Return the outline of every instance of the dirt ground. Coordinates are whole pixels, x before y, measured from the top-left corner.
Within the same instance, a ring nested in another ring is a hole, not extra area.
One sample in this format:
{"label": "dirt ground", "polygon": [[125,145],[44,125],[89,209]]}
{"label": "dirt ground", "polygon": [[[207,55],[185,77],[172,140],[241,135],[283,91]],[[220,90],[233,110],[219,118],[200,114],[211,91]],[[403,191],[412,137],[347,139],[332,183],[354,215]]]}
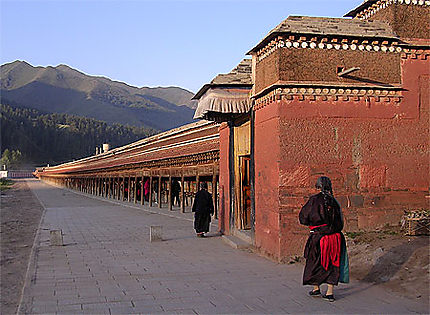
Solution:
{"label": "dirt ground", "polygon": [[413,299],[419,299],[427,303],[429,302],[429,236],[405,236],[405,232],[400,227],[388,227],[378,231],[370,232],[346,233],[351,274],[352,277],[366,282],[384,286],[394,293]]}
{"label": "dirt ground", "polygon": [[[429,236],[404,236],[404,232],[397,228],[391,227],[372,232],[345,233],[348,245],[351,276],[356,279],[378,285],[382,285],[396,294],[428,303],[429,295]],[[1,192],[1,314],[12,314],[16,312],[27,268],[30,252],[43,209],[24,181],[16,181],[12,188],[5,190]]]}
{"label": "dirt ground", "polygon": [[16,313],[24,282],[30,254],[34,239],[40,220],[43,209],[24,181],[16,181],[10,188],[1,191],[1,205],[0,209],[1,228],[0,232],[1,244],[1,258],[0,262],[1,274],[1,314],[14,314]]}

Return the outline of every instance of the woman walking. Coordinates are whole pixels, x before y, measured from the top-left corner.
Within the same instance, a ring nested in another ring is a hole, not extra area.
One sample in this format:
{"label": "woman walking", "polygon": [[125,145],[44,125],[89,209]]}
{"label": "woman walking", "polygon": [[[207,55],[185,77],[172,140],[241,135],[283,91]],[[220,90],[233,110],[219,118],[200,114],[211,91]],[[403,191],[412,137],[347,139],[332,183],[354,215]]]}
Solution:
{"label": "woman walking", "polygon": [[305,247],[304,256],[306,259],[306,263],[303,276],[303,285],[314,285],[314,289],[308,293],[316,297],[321,296],[321,284],[326,283],[328,286],[326,294],[321,297],[331,302],[335,300],[333,292],[333,288],[338,282],[349,283],[349,274],[345,240],[342,233],[343,225],[343,217],[340,206],[333,195],[331,180],[324,176],[317,179],[316,188],[320,190],[318,194],[311,196],[305,205],[301,209],[299,216],[300,223],[310,227],[310,234]]}
{"label": "woman walking", "polygon": [[205,233],[209,232],[209,227],[211,220],[211,215],[213,215],[214,211],[213,201],[212,196],[208,191],[208,187],[206,182],[202,182],[200,185],[200,189],[196,194],[192,208],[192,212],[195,212],[194,228],[196,232],[197,237],[205,237]]}

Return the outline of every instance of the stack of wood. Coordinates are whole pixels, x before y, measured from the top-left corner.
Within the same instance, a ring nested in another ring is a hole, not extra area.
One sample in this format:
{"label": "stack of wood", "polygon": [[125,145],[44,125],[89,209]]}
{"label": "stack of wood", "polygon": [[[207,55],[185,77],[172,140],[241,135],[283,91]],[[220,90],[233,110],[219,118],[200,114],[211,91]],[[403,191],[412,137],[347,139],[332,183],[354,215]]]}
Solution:
{"label": "stack of wood", "polygon": [[406,211],[402,219],[402,226],[406,231],[406,235],[414,236],[421,235],[429,235],[430,227],[430,210],[414,210],[412,211]]}

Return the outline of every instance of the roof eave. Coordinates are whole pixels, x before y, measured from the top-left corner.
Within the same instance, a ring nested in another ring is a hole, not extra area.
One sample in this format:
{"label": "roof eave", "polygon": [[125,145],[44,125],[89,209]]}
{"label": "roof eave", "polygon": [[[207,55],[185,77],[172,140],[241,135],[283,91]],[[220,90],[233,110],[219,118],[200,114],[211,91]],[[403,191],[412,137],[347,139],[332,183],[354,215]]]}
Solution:
{"label": "roof eave", "polygon": [[192,100],[199,100],[201,97],[202,96],[206,93],[206,91],[210,88],[211,84],[207,84],[203,85],[200,89],[191,99]]}
{"label": "roof eave", "polygon": [[241,88],[245,88],[247,87],[252,88],[252,84],[248,84],[244,83],[237,84],[233,83],[229,84],[225,83],[227,84],[205,84],[197,93],[192,99],[194,99],[198,100],[211,88],[230,88],[234,87]]}
{"label": "roof eave", "polygon": [[365,2],[364,2],[360,5],[354,9],[345,14],[344,17],[350,17],[354,18],[357,14],[370,6],[377,2],[379,0],[369,0]]}
{"label": "roof eave", "polygon": [[253,48],[246,53],[246,55],[252,55],[252,54],[257,52],[260,48],[264,47],[271,39],[277,35],[279,35],[283,33],[281,32],[272,32],[274,33],[270,33],[262,40]]}

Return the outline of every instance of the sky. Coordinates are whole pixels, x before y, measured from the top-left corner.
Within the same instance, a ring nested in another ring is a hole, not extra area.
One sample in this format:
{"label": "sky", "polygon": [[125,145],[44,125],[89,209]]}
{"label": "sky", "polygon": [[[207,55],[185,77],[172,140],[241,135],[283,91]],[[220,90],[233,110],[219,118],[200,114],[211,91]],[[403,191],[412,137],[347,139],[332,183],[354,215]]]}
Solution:
{"label": "sky", "polygon": [[17,60],[24,60],[35,66],[53,66],[64,64],[90,75],[100,75],[138,87],[177,86],[196,92],[219,73],[227,73],[236,66],[257,43],[272,29],[290,15],[299,15],[341,17],[350,10],[358,6],[363,0],[165,0],[152,1],[147,0],[0,0],[0,60],[2,65]]}

